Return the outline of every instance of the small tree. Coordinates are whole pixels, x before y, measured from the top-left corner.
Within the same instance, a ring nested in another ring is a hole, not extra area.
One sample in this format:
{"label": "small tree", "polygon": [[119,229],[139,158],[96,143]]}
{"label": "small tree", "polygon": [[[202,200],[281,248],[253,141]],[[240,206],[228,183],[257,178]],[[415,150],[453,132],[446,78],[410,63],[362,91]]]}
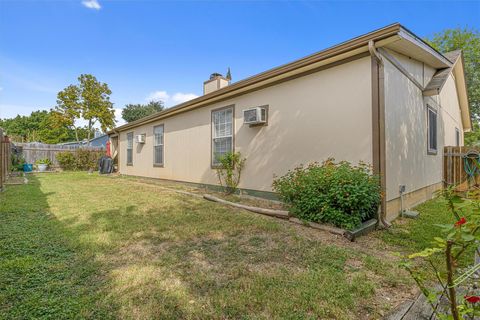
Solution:
{"label": "small tree", "polygon": [[95,124],[99,123],[102,130],[105,131],[115,126],[115,118],[113,104],[110,100],[111,91],[106,83],[99,82],[93,75],[87,74],[82,74],[78,79],[79,85],[70,85],[58,93],[57,98],[57,105],[53,112],[55,125],[65,126],[74,130],[77,142],[79,142],[79,126],[76,125],[76,120],[83,119],[87,121],[87,140],[89,141]]}
{"label": "small tree", "polygon": [[[466,206],[465,200],[455,193],[453,186],[439,192],[446,200],[448,208],[456,222],[445,225],[437,225],[442,231],[439,236],[432,239],[432,247],[408,256],[402,261],[402,265],[411,275],[433,309],[431,319],[435,315],[439,319],[452,319],[456,320],[467,319],[476,319],[480,313],[480,296],[478,290],[472,283],[475,279],[474,275],[480,270],[480,263],[475,262],[472,264],[470,259],[465,259],[464,255],[474,251],[479,252],[477,245],[480,240],[480,202],[474,201]],[[424,276],[425,272],[430,274],[430,278],[436,278],[436,286],[431,286]],[[415,260],[421,260],[421,263],[414,263]]]}
{"label": "small tree", "polygon": [[229,152],[219,157],[220,166],[217,169],[217,174],[220,184],[224,189],[227,194],[233,194],[237,189],[241,177],[241,173],[245,165],[246,159],[241,157],[241,153],[239,152],[235,153]]}
{"label": "small tree", "polygon": [[162,111],[164,109],[164,105],[162,101],[152,101],[145,105],[141,104],[129,104],[124,107],[122,111],[122,117],[125,121],[130,122],[137,120],[152,114],[158,112]]}

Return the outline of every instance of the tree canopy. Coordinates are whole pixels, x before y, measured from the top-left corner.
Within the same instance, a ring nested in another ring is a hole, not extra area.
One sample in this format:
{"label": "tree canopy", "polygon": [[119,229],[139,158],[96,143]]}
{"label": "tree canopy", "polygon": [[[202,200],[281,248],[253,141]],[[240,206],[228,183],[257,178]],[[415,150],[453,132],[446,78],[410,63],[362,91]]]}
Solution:
{"label": "tree canopy", "polygon": [[468,95],[470,106],[470,110],[473,118],[478,121],[480,118],[480,33],[478,30],[465,28],[457,28],[453,29],[447,29],[441,32],[434,34],[431,38],[426,40],[434,47],[442,53],[460,49],[463,51],[465,66],[466,79],[468,90]]}
{"label": "tree canopy", "polygon": [[102,131],[107,131],[115,126],[115,116],[112,102],[110,100],[111,91],[106,83],[99,82],[93,75],[87,74],[83,74],[78,77],[78,85],[70,85],[58,93],[57,98],[57,105],[53,112],[53,124],[58,127],[66,127],[74,131],[76,140],[80,142],[79,131],[80,127],[77,124],[77,120],[83,119],[87,121],[87,139],[90,140],[93,129],[96,123],[100,124]]}
{"label": "tree canopy", "polygon": [[[16,117],[7,119],[0,119],[0,125],[15,142],[40,142],[54,144],[71,141],[75,139],[75,135],[74,131],[62,126],[56,126],[52,118],[53,116],[51,111],[42,110],[33,112],[28,116],[23,116],[17,115]],[[79,138],[83,140],[87,137],[88,128],[82,127],[78,130]]]}
{"label": "tree canopy", "polygon": [[465,28],[456,28],[454,29],[447,29],[441,32],[434,34],[431,38],[427,40],[433,47],[442,52],[447,52],[460,49],[463,51],[465,66],[465,71],[470,111],[472,116],[473,124],[472,132],[465,133],[465,145],[477,145],[480,141],[480,136],[478,132],[479,128],[480,114],[480,33],[478,30]]}
{"label": "tree canopy", "polygon": [[164,105],[162,101],[152,101],[145,105],[141,104],[128,104],[123,108],[122,113],[122,117],[125,121],[130,122],[137,120],[152,114],[164,110]]}

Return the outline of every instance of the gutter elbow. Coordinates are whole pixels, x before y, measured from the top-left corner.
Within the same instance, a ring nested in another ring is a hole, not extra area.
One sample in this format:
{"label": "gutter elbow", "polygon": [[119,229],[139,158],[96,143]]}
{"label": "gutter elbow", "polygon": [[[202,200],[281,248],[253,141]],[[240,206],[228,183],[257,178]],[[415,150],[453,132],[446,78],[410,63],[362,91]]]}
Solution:
{"label": "gutter elbow", "polygon": [[368,49],[370,53],[370,55],[376,59],[378,63],[383,64],[383,62],[382,58],[376,49],[375,44],[376,43],[372,40],[371,39],[368,43]]}

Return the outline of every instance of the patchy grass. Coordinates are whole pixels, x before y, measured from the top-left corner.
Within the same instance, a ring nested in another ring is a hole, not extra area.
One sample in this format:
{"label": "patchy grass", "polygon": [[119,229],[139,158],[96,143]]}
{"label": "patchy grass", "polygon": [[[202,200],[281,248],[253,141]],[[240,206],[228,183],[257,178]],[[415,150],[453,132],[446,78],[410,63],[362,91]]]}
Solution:
{"label": "patchy grass", "polygon": [[435,237],[441,236],[441,229],[435,225],[442,224],[452,224],[457,221],[447,207],[447,203],[443,198],[438,198],[424,203],[414,209],[420,213],[418,219],[399,218],[393,223],[393,227],[384,232],[376,233],[381,239],[390,245],[397,247],[406,253],[410,253],[417,252],[432,246],[431,240]]}
{"label": "patchy grass", "polygon": [[28,185],[10,186],[0,197],[0,318],[47,318],[198,319],[228,319],[232,318],[277,319],[353,319],[381,318],[391,307],[412,296],[412,284],[405,273],[397,268],[395,259],[384,242],[401,245],[392,235],[363,237],[355,244],[345,239],[304,227],[165,190],[156,185],[126,179],[78,173],[32,175]]}

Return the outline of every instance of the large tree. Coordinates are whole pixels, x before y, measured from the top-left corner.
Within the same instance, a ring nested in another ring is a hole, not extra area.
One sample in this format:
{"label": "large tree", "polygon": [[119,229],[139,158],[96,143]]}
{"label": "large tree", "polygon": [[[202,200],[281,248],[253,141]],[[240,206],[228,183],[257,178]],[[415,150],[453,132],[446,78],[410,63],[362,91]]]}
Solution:
{"label": "large tree", "polygon": [[[75,139],[74,131],[64,126],[57,126],[53,120],[54,116],[51,111],[42,110],[40,111],[34,111],[28,116],[23,116],[17,115],[16,117],[7,119],[0,119],[0,127],[6,130],[7,134],[16,142],[40,142],[54,144],[71,141]],[[87,136],[87,129],[84,127],[79,129],[79,138],[84,140]]]}
{"label": "large tree", "polygon": [[125,121],[130,122],[137,120],[152,114],[164,110],[164,105],[162,101],[152,101],[145,105],[141,104],[128,104],[123,108],[122,113],[122,117]]}
{"label": "large tree", "polygon": [[113,104],[110,100],[111,91],[106,83],[99,82],[93,75],[87,74],[83,74],[78,77],[79,84],[75,85],[70,85],[58,93],[57,98],[57,105],[54,110],[54,124],[58,126],[62,126],[70,128],[75,132],[75,137],[78,142],[80,141],[78,120],[82,119],[87,121],[87,139],[90,140],[94,125],[98,123],[103,131],[107,131],[115,126],[115,118]]}
{"label": "large tree", "polygon": [[439,33],[434,34],[431,38],[427,40],[430,44],[441,52],[447,52],[459,49],[463,50],[465,65],[466,80],[468,88],[468,95],[472,117],[476,121],[480,120],[480,33],[478,30],[465,28],[456,28],[454,29],[447,29]]}

